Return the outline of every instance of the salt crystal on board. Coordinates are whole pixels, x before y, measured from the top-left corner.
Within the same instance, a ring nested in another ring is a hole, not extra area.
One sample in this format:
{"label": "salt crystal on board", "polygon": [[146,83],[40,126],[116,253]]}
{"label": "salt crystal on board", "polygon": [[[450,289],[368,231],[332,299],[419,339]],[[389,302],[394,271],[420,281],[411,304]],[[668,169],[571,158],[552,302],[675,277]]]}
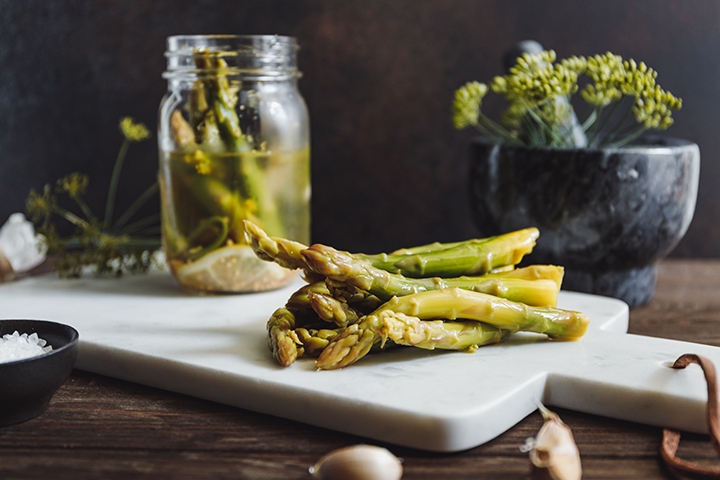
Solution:
{"label": "salt crystal on board", "polygon": [[25,359],[44,354],[52,350],[52,346],[48,345],[46,340],[38,337],[37,333],[33,333],[29,335],[26,333],[20,334],[16,330],[12,335],[8,334],[3,335],[0,339],[0,363],[10,362]]}

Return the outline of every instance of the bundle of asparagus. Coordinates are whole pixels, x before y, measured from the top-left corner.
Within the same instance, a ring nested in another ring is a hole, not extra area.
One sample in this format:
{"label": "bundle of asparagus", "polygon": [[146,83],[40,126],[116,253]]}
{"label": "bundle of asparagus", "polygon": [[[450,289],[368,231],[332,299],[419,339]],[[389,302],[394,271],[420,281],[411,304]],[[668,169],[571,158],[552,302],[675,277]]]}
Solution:
{"label": "bundle of asparagus", "polygon": [[374,348],[383,348],[389,343],[428,349],[473,350],[480,346],[498,343],[511,333],[520,331],[540,333],[557,340],[576,340],[585,334],[589,321],[584,314],[556,308],[563,275],[563,267],[547,265],[516,266],[533,248],[540,232],[534,227],[498,236],[448,244],[437,243],[378,255],[351,254],[320,244],[309,246],[278,237],[270,237],[253,223],[245,220],[246,238],[259,259],[274,262],[288,269],[301,269],[307,284],[292,295],[284,307],[277,309],[267,323],[269,348],[280,365],[289,366],[299,357],[316,357],[315,366],[321,370],[342,368],[359,360]]}

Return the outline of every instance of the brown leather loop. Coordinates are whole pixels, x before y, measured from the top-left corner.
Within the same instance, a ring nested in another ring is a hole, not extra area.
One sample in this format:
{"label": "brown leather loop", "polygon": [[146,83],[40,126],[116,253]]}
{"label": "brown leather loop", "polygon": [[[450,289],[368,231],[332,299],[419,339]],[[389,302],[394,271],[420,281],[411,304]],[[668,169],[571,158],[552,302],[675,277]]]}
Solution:
{"label": "brown leather loop", "polygon": [[[707,384],[708,391],[707,412],[708,429],[711,441],[716,451],[720,457],[720,419],[718,415],[718,399],[717,378],[715,368],[712,362],[706,358],[693,354],[685,354],[677,359],[671,368],[681,369],[692,363],[696,363],[702,368]],[[677,431],[667,429],[663,430],[663,438],[660,449],[661,456],[669,468],[675,475],[693,479],[707,479],[720,478],[720,467],[701,466],[678,458],[676,454],[679,445],[681,434]]]}

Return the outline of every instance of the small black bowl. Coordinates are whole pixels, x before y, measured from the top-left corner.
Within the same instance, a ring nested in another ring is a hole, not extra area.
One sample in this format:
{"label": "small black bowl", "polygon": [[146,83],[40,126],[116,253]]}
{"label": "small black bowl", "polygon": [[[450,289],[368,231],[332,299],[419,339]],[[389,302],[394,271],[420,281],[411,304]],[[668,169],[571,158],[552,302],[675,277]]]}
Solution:
{"label": "small black bowl", "polygon": [[31,334],[35,333],[53,347],[51,351],[38,356],[0,364],[0,427],[20,423],[38,416],[46,410],[51,399],[60,386],[67,380],[75,364],[77,353],[79,336],[77,331],[69,326],[49,321],[8,319],[0,321],[0,337],[15,332]]}

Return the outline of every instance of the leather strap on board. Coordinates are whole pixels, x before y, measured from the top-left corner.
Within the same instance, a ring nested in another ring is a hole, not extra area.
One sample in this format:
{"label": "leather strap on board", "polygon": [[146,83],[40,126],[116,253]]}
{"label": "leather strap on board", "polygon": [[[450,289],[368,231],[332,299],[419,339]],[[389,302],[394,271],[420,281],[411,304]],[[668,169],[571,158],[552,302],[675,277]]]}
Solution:
{"label": "leather strap on board", "polygon": [[[692,363],[696,363],[702,368],[707,384],[708,391],[707,412],[708,429],[711,441],[719,457],[720,455],[720,425],[717,378],[715,368],[712,362],[706,358],[693,354],[685,354],[678,358],[671,368],[682,369]],[[665,429],[660,449],[661,456],[671,472],[677,476],[694,479],[715,479],[720,478],[720,467],[703,466],[680,459],[676,455],[680,440],[681,434],[677,431]]]}

